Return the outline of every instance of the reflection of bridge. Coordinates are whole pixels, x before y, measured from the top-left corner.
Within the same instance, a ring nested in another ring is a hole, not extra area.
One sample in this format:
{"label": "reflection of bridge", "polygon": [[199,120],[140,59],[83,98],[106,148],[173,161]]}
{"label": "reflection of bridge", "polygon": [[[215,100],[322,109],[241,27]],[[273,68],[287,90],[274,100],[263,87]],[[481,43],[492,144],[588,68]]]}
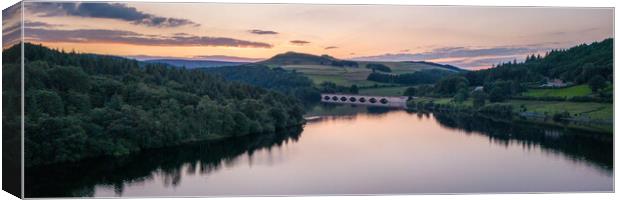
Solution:
{"label": "reflection of bridge", "polygon": [[342,103],[364,105],[380,106],[389,107],[406,107],[406,104],[408,97],[404,96],[376,96],[364,95],[342,94],[321,94],[322,98],[321,99],[322,102],[333,103]]}

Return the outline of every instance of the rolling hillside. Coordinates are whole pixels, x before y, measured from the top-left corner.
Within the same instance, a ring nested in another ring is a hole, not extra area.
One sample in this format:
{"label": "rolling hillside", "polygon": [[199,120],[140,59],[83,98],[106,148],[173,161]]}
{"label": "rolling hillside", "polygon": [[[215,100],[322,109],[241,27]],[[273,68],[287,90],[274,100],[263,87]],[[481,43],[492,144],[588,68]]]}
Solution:
{"label": "rolling hillside", "polygon": [[453,66],[421,61],[393,62],[350,61],[338,59],[328,55],[324,55],[320,56],[309,54],[293,52],[286,52],[288,53],[279,54],[271,58],[257,63],[263,64],[273,68],[280,67],[286,70],[299,72],[311,78],[316,85],[328,81],[333,82],[339,85],[350,86],[354,84],[360,86],[382,85],[382,83],[367,80],[368,75],[374,71],[366,67],[369,64],[381,64],[390,68],[392,74],[398,74],[413,73],[422,70],[427,70],[436,69],[445,70],[453,72],[460,72],[465,70]]}

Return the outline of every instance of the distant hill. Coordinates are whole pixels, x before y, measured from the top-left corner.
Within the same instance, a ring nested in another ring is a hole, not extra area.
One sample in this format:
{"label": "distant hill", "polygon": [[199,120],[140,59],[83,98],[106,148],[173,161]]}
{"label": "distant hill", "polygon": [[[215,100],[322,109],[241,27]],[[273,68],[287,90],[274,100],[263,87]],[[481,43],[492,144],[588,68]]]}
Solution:
{"label": "distant hill", "polygon": [[404,61],[405,63],[409,63],[420,64],[429,65],[446,69],[454,71],[461,72],[468,71],[468,70],[457,67],[452,65],[435,63],[431,62],[423,61]]}
{"label": "distant hill", "polygon": [[343,67],[356,67],[358,66],[357,62],[338,59],[328,55],[322,55],[320,56],[309,54],[294,52],[288,52],[276,55],[269,59],[263,61],[257,62],[261,64],[272,65],[323,65]]}
{"label": "distant hill", "polygon": [[188,69],[203,68],[219,67],[228,66],[235,66],[244,64],[248,64],[245,62],[231,62],[225,61],[203,60],[195,60],[175,59],[158,59],[154,60],[148,60],[143,62],[150,63],[162,63],[167,64],[178,67],[184,67]]}

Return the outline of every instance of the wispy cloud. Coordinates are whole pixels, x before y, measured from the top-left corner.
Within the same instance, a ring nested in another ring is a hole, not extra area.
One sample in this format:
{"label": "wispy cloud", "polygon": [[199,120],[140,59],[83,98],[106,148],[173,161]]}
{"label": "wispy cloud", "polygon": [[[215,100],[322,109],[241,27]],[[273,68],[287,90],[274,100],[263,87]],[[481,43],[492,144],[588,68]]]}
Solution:
{"label": "wispy cloud", "polygon": [[310,43],[310,42],[302,40],[293,40],[289,42],[292,44],[302,46]]}
{"label": "wispy cloud", "polygon": [[324,48],[326,50],[340,48],[336,46],[329,46]]}
{"label": "wispy cloud", "polygon": [[115,19],[129,22],[133,24],[142,25],[153,27],[176,27],[188,25],[193,26],[199,26],[199,24],[187,19],[173,18],[164,17],[146,13],[139,11],[135,8],[118,3],[63,3],[41,2],[36,2],[38,3],[27,4],[27,9],[34,13],[47,17],[56,16],[71,16],[97,18]]}
{"label": "wispy cloud", "polygon": [[147,35],[129,31],[116,30],[96,29],[59,30],[36,28],[24,28],[25,36],[29,41],[50,42],[88,43],[120,43],[136,45],[155,46],[222,46],[231,47],[254,48],[270,48],[274,46],[267,43],[243,40],[224,37],[219,37],[199,36],[187,34],[188,35],[181,35],[177,34],[170,36]]}
{"label": "wispy cloud", "polygon": [[278,32],[266,30],[254,29],[248,31],[253,34],[264,35],[272,35],[279,34]]}
{"label": "wispy cloud", "polygon": [[27,28],[51,28],[63,26],[63,25],[54,24],[50,24],[45,22],[31,21],[26,20],[24,23],[24,27]]}

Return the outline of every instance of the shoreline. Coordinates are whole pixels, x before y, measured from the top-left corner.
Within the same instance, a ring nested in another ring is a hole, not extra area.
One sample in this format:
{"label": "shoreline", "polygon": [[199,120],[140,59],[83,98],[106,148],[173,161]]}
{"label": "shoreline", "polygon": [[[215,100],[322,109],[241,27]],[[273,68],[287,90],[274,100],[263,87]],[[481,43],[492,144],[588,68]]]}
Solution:
{"label": "shoreline", "polygon": [[[514,111],[514,107],[511,103],[495,104],[489,104],[479,108],[475,108],[464,104],[440,103],[428,102],[424,103],[424,106],[420,107],[417,103],[410,101],[407,106],[407,110],[415,112],[421,111],[438,112],[451,112],[469,114],[474,114],[495,120],[499,119],[506,120],[506,122],[517,123],[542,125],[568,129],[592,132],[602,134],[613,134],[613,123],[609,124],[572,120],[572,118],[565,119],[563,118],[559,121],[555,121],[552,116],[542,115],[545,117],[528,117],[523,114],[527,112]],[[506,108],[510,107],[512,110],[504,111],[499,116],[488,113],[485,113],[480,109],[485,107],[500,106],[500,105]]]}

